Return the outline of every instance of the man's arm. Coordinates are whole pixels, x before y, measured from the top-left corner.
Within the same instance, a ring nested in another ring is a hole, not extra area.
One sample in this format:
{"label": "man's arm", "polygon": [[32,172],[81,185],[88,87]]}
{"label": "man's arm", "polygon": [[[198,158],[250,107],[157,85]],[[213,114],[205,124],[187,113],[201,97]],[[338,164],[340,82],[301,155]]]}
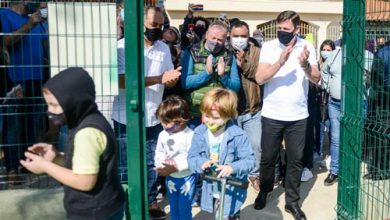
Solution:
{"label": "man's arm", "polygon": [[306,66],[302,67],[302,68],[309,80],[315,84],[317,84],[321,78],[320,71],[319,73],[318,66],[316,65],[311,65],[309,64],[311,63],[307,62]]}
{"label": "man's arm", "polygon": [[280,56],[280,58],[276,62],[272,64],[264,62],[259,62],[259,64],[256,73],[256,82],[261,85],[264,84],[274,77],[273,76],[280,70],[280,69],[285,63],[288,59],[291,52],[292,52],[293,48],[292,46],[287,46],[283,51]]}
{"label": "man's arm", "polygon": [[183,69],[181,77],[181,81],[182,87],[185,90],[198,88],[204,84],[204,83],[209,81],[212,79],[211,74],[210,74],[205,70],[195,75],[193,72],[194,63],[190,53],[187,49],[183,54],[182,61],[182,65]]}
{"label": "man's arm", "polygon": [[31,15],[27,23],[22,26],[17,30],[16,31],[11,33],[11,35],[6,35],[5,39],[5,43],[6,47],[10,47],[19,41],[24,35],[25,34],[30,32],[32,28],[33,28],[41,21],[41,17],[39,13],[39,10]]}

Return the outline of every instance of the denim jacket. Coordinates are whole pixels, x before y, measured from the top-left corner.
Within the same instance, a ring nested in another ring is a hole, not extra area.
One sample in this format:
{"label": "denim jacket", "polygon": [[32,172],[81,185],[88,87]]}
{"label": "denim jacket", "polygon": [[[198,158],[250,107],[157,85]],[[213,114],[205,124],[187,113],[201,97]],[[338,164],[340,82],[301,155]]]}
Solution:
{"label": "denim jacket", "polygon": [[[255,157],[249,140],[245,132],[231,121],[229,121],[226,126],[225,132],[221,146],[219,165],[230,165],[233,169],[233,173],[231,177],[246,181],[249,173],[255,166]],[[192,141],[191,147],[188,153],[188,161],[189,167],[192,172],[200,173],[204,172],[201,168],[202,164],[208,160],[210,160],[208,140],[207,127],[203,124],[195,129]],[[239,211],[247,196],[247,190],[241,188],[228,185],[226,189],[224,211],[224,218],[233,215]],[[206,181],[204,179],[202,188],[201,205],[201,209],[208,212],[213,212],[213,201],[212,182]]]}

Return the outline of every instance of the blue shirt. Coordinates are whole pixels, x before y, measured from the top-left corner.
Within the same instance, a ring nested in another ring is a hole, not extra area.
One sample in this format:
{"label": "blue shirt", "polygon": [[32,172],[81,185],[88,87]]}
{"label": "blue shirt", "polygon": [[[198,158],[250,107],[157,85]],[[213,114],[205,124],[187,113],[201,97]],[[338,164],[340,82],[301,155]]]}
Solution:
{"label": "blue shirt", "polygon": [[[21,38],[19,41],[8,47],[8,51],[10,56],[10,67],[8,67],[8,75],[13,82],[20,82],[28,80],[43,80],[43,69],[44,51],[43,42],[48,39],[47,28],[47,24],[41,22],[31,29],[31,31]],[[0,10],[0,20],[2,24],[2,33],[13,33],[19,29],[29,21],[29,17],[25,15],[20,15],[13,11],[7,8]]]}

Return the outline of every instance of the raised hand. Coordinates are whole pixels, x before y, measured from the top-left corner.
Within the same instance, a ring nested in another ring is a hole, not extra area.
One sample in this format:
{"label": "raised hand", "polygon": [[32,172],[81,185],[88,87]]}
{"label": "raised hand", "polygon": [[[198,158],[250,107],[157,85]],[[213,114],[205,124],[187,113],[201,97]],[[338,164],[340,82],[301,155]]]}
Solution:
{"label": "raised hand", "polygon": [[288,60],[289,56],[293,50],[293,46],[290,45],[285,48],[280,56],[279,61],[278,61],[281,66],[283,66],[287,60]]}
{"label": "raised hand", "polygon": [[206,69],[209,75],[211,75],[213,72],[213,66],[212,59],[213,59],[212,55],[210,55],[207,57],[206,64]]}
{"label": "raised hand", "polygon": [[170,87],[174,86],[179,79],[180,75],[181,75],[181,71],[182,67],[181,66],[177,68],[169,71],[165,72],[162,77],[162,84],[166,85],[166,86]]}
{"label": "raised hand", "polygon": [[308,65],[308,60],[310,53],[310,52],[307,48],[305,44],[304,47],[299,57],[298,58],[300,65],[302,68],[306,68]]}
{"label": "raised hand", "polygon": [[222,77],[223,75],[224,77],[225,71],[225,67],[226,65],[224,61],[223,57],[220,57],[218,61],[217,72],[218,70],[218,75]]}
{"label": "raised hand", "polygon": [[237,66],[240,67],[242,67],[242,63],[243,63],[245,56],[245,52],[241,49],[237,49],[235,53],[236,53],[237,62]]}

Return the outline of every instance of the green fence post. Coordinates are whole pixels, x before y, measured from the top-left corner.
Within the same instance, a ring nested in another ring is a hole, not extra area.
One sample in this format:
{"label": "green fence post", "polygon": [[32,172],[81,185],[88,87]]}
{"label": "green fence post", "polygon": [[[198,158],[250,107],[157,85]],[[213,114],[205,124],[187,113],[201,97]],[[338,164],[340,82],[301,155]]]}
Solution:
{"label": "green fence post", "polygon": [[125,54],[126,60],[125,65],[126,103],[127,127],[127,145],[128,149],[127,153],[128,163],[128,199],[129,203],[128,208],[130,212],[131,219],[136,220],[148,219],[147,208],[147,182],[145,137],[144,106],[144,79],[143,75],[144,69],[143,48],[143,1],[125,0],[125,20],[124,24],[125,36]]}
{"label": "green fence post", "polygon": [[342,42],[343,54],[342,93],[342,103],[341,112],[342,110],[341,125],[339,163],[339,174],[338,197],[337,208],[338,218],[352,220],[359,219],[360,202],[359,197],[361,166],[362,140],[363,127],[364,121],[362,112],[363,104],[363,96],[364,92],[363,81],[365,40],[365,0],[349,0],[344,2],[343,27],[343,38]]}

